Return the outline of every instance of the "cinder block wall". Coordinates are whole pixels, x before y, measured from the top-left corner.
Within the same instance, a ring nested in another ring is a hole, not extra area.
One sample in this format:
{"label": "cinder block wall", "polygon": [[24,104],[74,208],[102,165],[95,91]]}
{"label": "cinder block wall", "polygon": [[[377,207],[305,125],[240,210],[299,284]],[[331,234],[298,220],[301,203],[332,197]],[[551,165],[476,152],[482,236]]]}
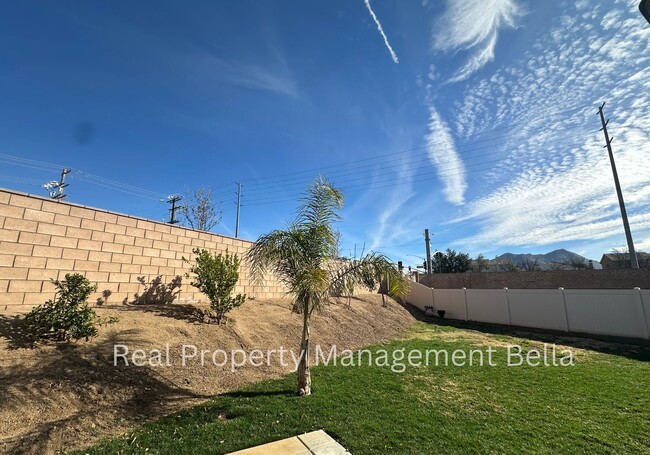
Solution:
{"label": "cinder block wall", "polygon": [[[50,280],[63,278],[66,273],[79,272],[98,285],[98,292],[90,298],[92,303],[102,298],[108,304],[130,302],[143,293],[145,287],[137,281],[142,276],[148,284],[160,275],[162,284],[170,283],[177,276],[183,277],[177,301],[204,301],[205,296],[189,285],[191,279],[184,277],[190,266],[182,261],[183,256],[193,261],[192,248],[204,248],[214,252],[231,252],[243,256],[252,243],[248,241],[228,237],[65,202],[57,202],[49,199],[8,190],[0,189],[0,312],[24,311],[53,297],[55,289]],[[274,279],[268,279],[256,286],[252,285],[244,262],[236,292],[244,292],[254,298],[280,298],[285,295],[284,290]]]}
{"label": "cinder block wall", "polygon": [[631,289],[638,287],[645,289],[650,289],[650,269],[603,269],[599,270],[536,271],[532,272],[481,272],[420,275],[419,283],[430,287],[442,289],[459,289],[464,287],[468,289],[501,289],[505,287],[512,289],[555,289],[562,287],[569,289]]}

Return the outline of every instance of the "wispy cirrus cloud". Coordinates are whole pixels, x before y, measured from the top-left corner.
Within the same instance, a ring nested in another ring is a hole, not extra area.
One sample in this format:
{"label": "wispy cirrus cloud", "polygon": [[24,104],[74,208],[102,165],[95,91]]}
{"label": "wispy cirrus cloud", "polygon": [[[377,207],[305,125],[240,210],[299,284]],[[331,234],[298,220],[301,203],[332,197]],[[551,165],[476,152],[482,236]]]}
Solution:
{"label": "wispy cirrus cloud", "polygon": [[448,0],[446,11],[436,22],[433,38],[433,49],[443,51],[472,50],[472,54],[464,65],[454,73],[448,82],[455,82],[465,80],[486,64],[494,59],[499,30],[504,27],[515,27],[517,18],[523,14],[521,7],[517,4],[517,0]]}
{"label": "wispy cirrus cloud", "polygon": [[190,61],[195,74],[203,79],[219,79],[233,85],[247,88],[273,92],[295,98],[300,98],[300,93],[298,87],[286,63],[281,59],[272,65],[262,66],[252,63],[224,59],[204,50],[198,50],[186,58]]}
{"label": "wispy cirrus cloud", "polygon": [[463,101],[456,104],[455,128],[460,137],[479,136],[494,129],[508,129],[509,133],[501,148],[506,158],[479,177],[481,185],[491,189],[466,205],[462,216],[454,221],[470,223],[478,232],[458,241],[467,248],[543,245],[571,241],[589,241],[602,252],[625,241],[610,167],[597,114],[597,105],[606,98],[610,133],[615,136],[614,149],[633,234],[645,246],[650,235],[650,180],[646,158],[650,152],[650,98],[641,95],[650,89],[650,29],[634,16],[628,0],[610,2],[581,2],[564,7],[564,16],[556,18],[557,25],[541,36],[519,60],[499,69],[495,74],[467,86]]}
{"label": "wispy cirrus cloud", "polygon": [[463,205],[465,198],[465,193],[467,186],[465,175],[465,168],[459,154],[456,149],[453,137],[450,129],[448,125],[442,118],[437,109],[432,104],[429,109],[429,133],[426,137],[427,151],[430,162],[436,167],[438,175],[444,186],[443,193],[448,201],[456,205]]}
{"label": "wispy cirrus cloud", "polygon": [[381,35],[394,63],[398,64],[399,60],[390,43],[384,31],[382,26],[372,8],[369,0],[364,0],[366,6],[377,27],[379,32]]}

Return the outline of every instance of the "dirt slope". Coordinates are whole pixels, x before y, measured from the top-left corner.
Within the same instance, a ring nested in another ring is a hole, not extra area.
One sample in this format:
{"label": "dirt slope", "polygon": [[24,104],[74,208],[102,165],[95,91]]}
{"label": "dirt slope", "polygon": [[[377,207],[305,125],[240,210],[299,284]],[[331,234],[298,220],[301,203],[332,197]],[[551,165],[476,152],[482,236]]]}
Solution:
{"label": "dirt slope", "polygon": [[[180,357],[184,343],[196,345],[198,349],[218,350],[291,349],[298,351],[303,316],[291,313],[289,301],[248,301],[244,306],[233,311],[227,326],[218,326],[197,321],[197,307],[179,304],[159,306],[120,306],[97,309],[101,317],[117,316],[120,322],[103,328],[96,339],[67,346],[47,346],[33,349],[21,334],[22,325],[12,317],[0,316],[0,453],[52,453],[58,450],[85,446],[104,436],[118,434],[136,426],[142,421],[200,402],[212,396],[259,380],[277,377],[292,369],[290,365],[284,368],[279,365],[279,358],[274,356],[270,367],[243,366],[232,372],[230,364],[220,367],[213,365],[209,354],[203,367],[197,357],[182,367]],[[404,308],[391,300],[389,307],[382,307],[380,295],[368,295],[353,299],[351,309],[342,301],[328,305],[322,315],[314,315],[312,329],[312,342],[326,348],[335,343],[338,349],[355,349],[399,336],[412,324],[413,318]],[[164,352],[168,343],[170,366],[147,367],[113,366],[114,344],[127,344],[130,349],[159,349]],[[292,365],[290,354],[285,360]]]}

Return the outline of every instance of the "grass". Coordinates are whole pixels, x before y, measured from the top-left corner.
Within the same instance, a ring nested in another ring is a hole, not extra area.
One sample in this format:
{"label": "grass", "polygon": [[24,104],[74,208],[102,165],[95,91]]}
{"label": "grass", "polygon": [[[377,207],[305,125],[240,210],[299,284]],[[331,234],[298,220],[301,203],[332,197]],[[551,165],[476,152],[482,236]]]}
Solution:
{"label": "grass", "polygon": [[[507,335],[465,325],[432,325],[419,322],[405,340],[398,340],[372,349],[428,349],[467,350],[496,345],[497,352],[494,359],[498,366],[448,366],[410,367],[403,373],[394,373],[385,367],[351,367],[319,366],[313,369],[314,395],[307,397],[294,397],[295,375],[218,396],[200,406],[165,417],[127,435],[105,441],[80,453],[101,454],[129,453],[212,454],[225,453],[322,428],[354,454],[507,453],[650,453],[650,348],[646,347],[526,334]],[[506,367],[506,343],[522,344],[526,350],[539,348],[542,341],[570,344],[575,356],[575,365],[571,367]]]}

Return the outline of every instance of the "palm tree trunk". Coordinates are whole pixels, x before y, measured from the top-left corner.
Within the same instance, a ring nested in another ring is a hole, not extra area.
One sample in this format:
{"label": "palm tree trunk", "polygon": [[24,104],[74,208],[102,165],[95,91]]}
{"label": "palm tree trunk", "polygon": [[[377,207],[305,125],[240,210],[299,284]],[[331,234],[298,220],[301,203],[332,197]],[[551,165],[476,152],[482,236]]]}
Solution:
{"label": "palm tree trunk", "polygon": [[310,312],[308,307],[306,304],[303,308],[303,330],[301,346],[300,361],[298,368],[298,384],[297,391],[298,395],[311,395],[311,376],[309,366],[309,349],[310,327]]}

